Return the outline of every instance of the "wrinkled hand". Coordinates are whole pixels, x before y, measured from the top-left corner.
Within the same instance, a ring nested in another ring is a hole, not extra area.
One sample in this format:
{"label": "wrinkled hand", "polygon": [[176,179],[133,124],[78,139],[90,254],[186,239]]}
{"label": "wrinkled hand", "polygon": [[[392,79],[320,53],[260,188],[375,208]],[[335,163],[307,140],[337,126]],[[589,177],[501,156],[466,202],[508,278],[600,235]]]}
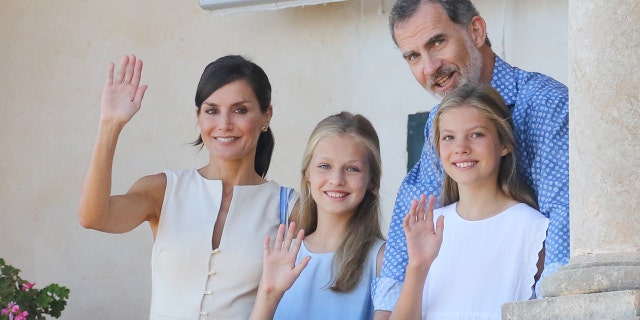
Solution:
{"label": "wrinkled hand", "polygon": [[273,293],[282,294],[291,287],[311,258],[308,256],[301,260],[299,264],[295,265],[296,260],[304,235],[304,230],[299,231],[295,240],[293,238],[296,228],[295,223],[291,222],[286,237],[284,237],[285,229],[285,225],[281,223],[273,248],[270,247],[270,240],[269,236],[266,237],[264,245],[264,251],[263,272],[260,286],[267,293]]}
{"label": "wrinkled hand", "polygon": [[106,83],[102,93],[101,106],[101,119],[105,121],[114,121],[118,123],[127,123],[140,108],[142,100],[147,87],[146,85],[139,86],[143,64],[141,59],[137,59],[135,55],[128,55],[123,58],[119,69],[114,76],[114,64],[110,63],[108,67]]}
{"label": "wrinkled hand", "polygon": [[434,227],[433,214],[435,200],[433,196],[429,196],[429,200],[425,208],[426,196],[422,195],[419,200],[414,200],[408,213],[403,220],[403,227],[406,237],[408,254],[410,263],[416,266],[429,268],[431,264],[436,258],[439,252],[442,243],[444,224],[444,217],[440,215]]}

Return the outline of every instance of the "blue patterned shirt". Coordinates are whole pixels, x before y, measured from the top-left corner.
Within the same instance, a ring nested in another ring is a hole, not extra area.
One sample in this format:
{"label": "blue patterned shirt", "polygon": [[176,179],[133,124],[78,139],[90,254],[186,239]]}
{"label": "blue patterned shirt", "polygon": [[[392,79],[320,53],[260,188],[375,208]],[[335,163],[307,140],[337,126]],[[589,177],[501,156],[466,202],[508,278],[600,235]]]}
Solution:
{"label": "blue patterned shirt", "polygon": [[[569,174],[568,121],[568,90],[566,86],[543,74],[525,71],[511,66],[496,55],[491,84],[500,93],[511,110],[515,128],[515,135],[519,169],[524,182],[533,187],[536,193],[540,211],[550,219],[545,247],[545,265],[543,277],[556,271],[569,260]],[[402,226],[402,221],[409,209],[413,199],[417,199],[421,194],[434,195],[439,198],[443,176],[442,168],[432,143],[429,138],[438,105],[430,111],[424,132],[426,138],[420,159],[405,178],[398,192],[391,221],[381,274],[374,288],[374,309],[392,311],[398,299],[408,259],[405,236]]]}

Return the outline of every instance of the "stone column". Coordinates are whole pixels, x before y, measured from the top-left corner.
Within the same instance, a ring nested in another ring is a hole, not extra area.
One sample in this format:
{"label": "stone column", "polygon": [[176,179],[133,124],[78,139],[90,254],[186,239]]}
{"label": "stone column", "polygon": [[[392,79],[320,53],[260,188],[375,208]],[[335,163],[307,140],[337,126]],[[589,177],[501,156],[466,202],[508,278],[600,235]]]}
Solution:
{"label": "stone column", "polygon": [[570,132],[570,218],[571,256],[570,263],[542,281],[541,290],[544,298],[503,305],[503,319],[640,319],[640,23],[640,2],[636,0],[569,0]]}

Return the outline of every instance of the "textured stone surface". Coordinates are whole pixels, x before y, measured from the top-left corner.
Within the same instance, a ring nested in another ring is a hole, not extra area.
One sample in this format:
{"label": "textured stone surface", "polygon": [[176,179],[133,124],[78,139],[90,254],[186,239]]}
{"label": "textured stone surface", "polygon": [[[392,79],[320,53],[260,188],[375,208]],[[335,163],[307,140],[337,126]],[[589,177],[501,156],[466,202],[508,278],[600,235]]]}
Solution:
{"label": "textured stone surface", "polygon": [[502,320],[587,320],[596,319],[600,320],[607,319],[625,320],[640,319],[640,290],[629,290],[603,293],[585,294],[540,299],[529,301],[512,303],[503,305],[502,310]]}
{"label": "textured stone surface", "polygon": [[640,72],[637,72],[640,65],[640,24],[628,22],[640,18],[640,2],[624,0],[570,0],[569,5],[570,127],[570,178],[571,256],[616,253],[637,253],[640,246],[640,178],[640,92]]}
{"label": "textured stone surface", "polygon": [[557,273],[553,274],[542,281],[540,288],[543,297],[551,297],[589,293],[628,290],[640,289],[640,254],[628,254],[603,254],[591,256],[573,257],[568,265],[561,268]]}
{"label": "textured stone surface", "polygon": [[640,64],[640,24],[628,22],[640,18],[640,2],[623,0],[569,0],[570,128],[570,205],[571,261],[556,273],[544,279],[541,285],[542,295],[548,298],[503,305],[503,319],[640,319],[640,192],[640,118],[640,72],[636,72]]}

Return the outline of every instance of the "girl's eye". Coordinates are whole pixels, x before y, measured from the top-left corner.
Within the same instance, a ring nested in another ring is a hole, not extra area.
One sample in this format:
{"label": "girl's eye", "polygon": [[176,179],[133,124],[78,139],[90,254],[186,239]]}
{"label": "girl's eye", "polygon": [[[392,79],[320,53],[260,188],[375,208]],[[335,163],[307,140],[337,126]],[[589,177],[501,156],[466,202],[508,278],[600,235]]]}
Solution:
{"label": "girl's eye", "polygon": [[348,166],[346,169],[347,171],[352,172],[360,172],[360,169],[358,167],[352,166]]}
{"label": "girl's eye", "polygon": [[442,139],[444,141],[449,141],[453,140],[453,137],[449,135],[445,135],[447,136],[443,136]]}
{"label": "girl's eye", "polygon": [[317,168],[324,169],[330,169],[330,166],[327,164],[321,164],[317,166],[319,167]]}

